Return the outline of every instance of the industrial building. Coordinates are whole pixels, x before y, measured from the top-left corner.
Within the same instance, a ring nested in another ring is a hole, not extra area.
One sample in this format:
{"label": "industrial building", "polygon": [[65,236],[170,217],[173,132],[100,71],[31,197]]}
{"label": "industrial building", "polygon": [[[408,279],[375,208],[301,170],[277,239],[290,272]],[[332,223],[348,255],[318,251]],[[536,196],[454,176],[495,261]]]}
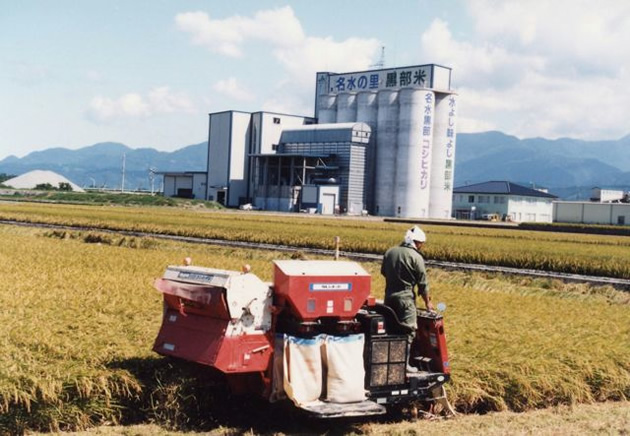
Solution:
{"label": "industrial building", "polygon": [[558,197],[543,191],[530,188],[506,181],[490,181],[455,188],[453,192],[453,206],[455,218],[460,219],[499,219],[517,222],[552,222],[553,214],[553,201]]}
{"label": "industrial building", "polygon": [[201,199],[206,199],[207,171],[185,171],[183,172],[158,172],[157,174],[163,175],[163,192],[164,196],[171,197],[192,198]]}
{"label": "industrial building", "polygon": [[257,112],[253,113],[238,111],[227,111],[209,114],[208,153],[206,199],[217,201],[222,204],[233,207],[252,202],[252,193],[253,175],[251,171],[253,155],[264,153],[274,153],[283,129],[314,123],[314,118],[267,112]]}
{"label": "industrial building", "polygon": [[612,225],[630,225],[630,195],[624,191],[594,187],[591,196],[591,201],[562,201],[554,202],[553,217],[554,222],[577,223]]}
{"label": "industrial building", "polygon": [[[451,89],[451,68],[430,64],[397,68],[345,73],[316,73],[315,117],[259,112],[228,111],[210,114],[205,199],[217,201],[232,208],[248,203],[265,210],[292,211],[317,211],[321,213],[372,214],[386,216],[425,218],[451,218],[456,136],[456,96]],[[198,187],[186,188],[196,193],[202,190]]]}
{"label": "industrial building", "polygon": [[367,149],[370,143],[371,129],[366,123],[339,123],[297,127],[283,131],[275,153],[263,153],[254,155],[253,188],[254,206],[266,210],[295,211],[315,210],[320,213],[329,214],[342,211],[352,215],[361,214],[365,207],[366,202],[367,164]]}

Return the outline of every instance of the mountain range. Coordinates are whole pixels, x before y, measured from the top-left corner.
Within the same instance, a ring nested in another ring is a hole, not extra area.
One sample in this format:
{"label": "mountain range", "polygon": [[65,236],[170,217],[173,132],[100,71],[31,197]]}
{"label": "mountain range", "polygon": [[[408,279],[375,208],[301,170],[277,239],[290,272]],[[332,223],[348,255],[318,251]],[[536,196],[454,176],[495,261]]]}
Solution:
{"label": "mountain range", "polygon": [[[618,140],[600,141],[586,141],[567,138],[552,140],[541,138],[520,139],[500,132],[493,131],[481,133],[458,133],[455,170],[455,186],[459,186],[491,180],[506,180],[527,186],[544,187],[554,194],[565,199],[587,199],[593,186],[630,190],[630,135]],[[150,148],[133,149],[123,144],[111,142],[105,142],[74,150],[55,148],[30,153],[22,158],[10,156],[0,162],[0,173],[17,175],[36,169],[55,171],[81,186],[120,189],[122,178],[123,155],[125,168],[125,189],[151,189],[150,168],[159,171],[205,171],[207,159],[207,142],[187,146],[172,152],[163,152]],[[155,177],[155,189],[160,187],[160,178]]]}
{"label": "mountain range", "polygon": [[[125,190],[151,190],[151,169],[159,171],[206,171],[207,142],[187,146],[172,152],[163,152],[150,148],[133,149],[121,143],[104,142],[74,150],[62,148],[52,148],[31,153],[22,158],[10,156],[0,162],[0,173],[18,175],[35,169],[50,170],[60,174],[82,187],[92,187],[120,189],[122,182],[123,158],[125,169]],[[154,183],[157,190],[160,186],[161,176],[155,176]]]}

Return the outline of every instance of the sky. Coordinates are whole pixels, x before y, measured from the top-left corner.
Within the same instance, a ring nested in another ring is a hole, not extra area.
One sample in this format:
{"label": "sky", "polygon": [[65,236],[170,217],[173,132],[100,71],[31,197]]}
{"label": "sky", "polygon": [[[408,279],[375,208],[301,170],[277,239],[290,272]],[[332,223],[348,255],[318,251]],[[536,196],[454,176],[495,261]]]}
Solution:
{"label": "sky", "polygon": [[565,137],[587,140],[618,139],[630,134],[630,3],[626,0],[502,0],[400,0],[393,2],[366,0],[270,1],[264,0],[177,0],[4,0],[0,9],[0,159],[54,147],[75,149],[101,142],[119,142],[133,148],[150,147],[167,152],[207,140],[208,113],[227,110],[266,111],[313,116],[316,71],[346,72],[368,70],[383,61],[386,68],[436,63],[452,68],[452,86],[459,95],[458,132],[500,131],[520,138],[543,137],[551,139]]}

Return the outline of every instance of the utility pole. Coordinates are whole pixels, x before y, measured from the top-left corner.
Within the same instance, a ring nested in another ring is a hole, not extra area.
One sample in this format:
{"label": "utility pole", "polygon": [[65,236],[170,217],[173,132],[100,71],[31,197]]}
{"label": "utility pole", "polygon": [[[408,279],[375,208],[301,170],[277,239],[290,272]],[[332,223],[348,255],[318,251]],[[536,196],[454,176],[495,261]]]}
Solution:
{"label": "utility pole", "polygon": [[149,167],[149,174],[151,189],[151,195],[155,194],[154,193],[154,184],[155,172],[158,170],[154,167]]}
{"label": "utility pole", "polygon": [[122,176],[121,189],[121,193],[124,193],[125,175],[126,156],[126,154],[127,153],[123,152],[122,167]]}

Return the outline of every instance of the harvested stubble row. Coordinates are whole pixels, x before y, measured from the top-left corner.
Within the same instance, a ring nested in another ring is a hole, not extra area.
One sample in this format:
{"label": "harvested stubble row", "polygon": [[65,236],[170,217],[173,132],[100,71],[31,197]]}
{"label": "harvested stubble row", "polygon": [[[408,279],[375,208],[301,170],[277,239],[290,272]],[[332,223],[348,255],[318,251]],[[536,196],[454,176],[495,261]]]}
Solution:
{"label": "harvested stubble row", "polygon": [[[198,371],[152,354],[151,345],[159,326],[162,309],[159,294],[151,288],[152,279],[160,275],[167,264],[179,263],[184,256],[192,256],[195,264],[238,270],[243,263],[251,264],[255,273],[265,280],[271,279],[271,260],[287,254],[216,247],[202,247],[168,242],[122,243],[105,234],[75,235],[0,226],[0,260],[4,268],[0,289],[0,346],[0,433],[32,429],[74,429],[106,421],[139,422],[155,421],[178,425],[195,425],[202,416],[207,428],[224,424],[219,415],[223,405],[207,401]],[[545,280],[501,279],[461,273],[430,271],[433,299],[449,304],[445,318],[454,379],[447,389],[458,410],[525,410],[554,404],[585,402],[630,397],[630,307],[627,294],[607,288],[597,290],[581,285],[567,285]],[[383,280],[378,273],[379,264],[365,263],[365,267],[373,274],[373,293],[382,297]]]}
{"label": "harvested stubble row", "polygon": [[[88,226],[106,229],[144,231],[157,233],[320,248],[332,248],[332,236],[341,236],[343,250],[370,253],[381,253],[398,241],[407,225],[376,221],[341,219],[320,219],[245,213],[209,212],[164,208],[138,208],[0,203],[0,218],[32,222]],[[430,240],[425,249],[426,258],[437,260],[484,264],[630,279],[630,238],[623,236],[572,234],[558,234],[547,232],[470,228],[425,225]]]}

